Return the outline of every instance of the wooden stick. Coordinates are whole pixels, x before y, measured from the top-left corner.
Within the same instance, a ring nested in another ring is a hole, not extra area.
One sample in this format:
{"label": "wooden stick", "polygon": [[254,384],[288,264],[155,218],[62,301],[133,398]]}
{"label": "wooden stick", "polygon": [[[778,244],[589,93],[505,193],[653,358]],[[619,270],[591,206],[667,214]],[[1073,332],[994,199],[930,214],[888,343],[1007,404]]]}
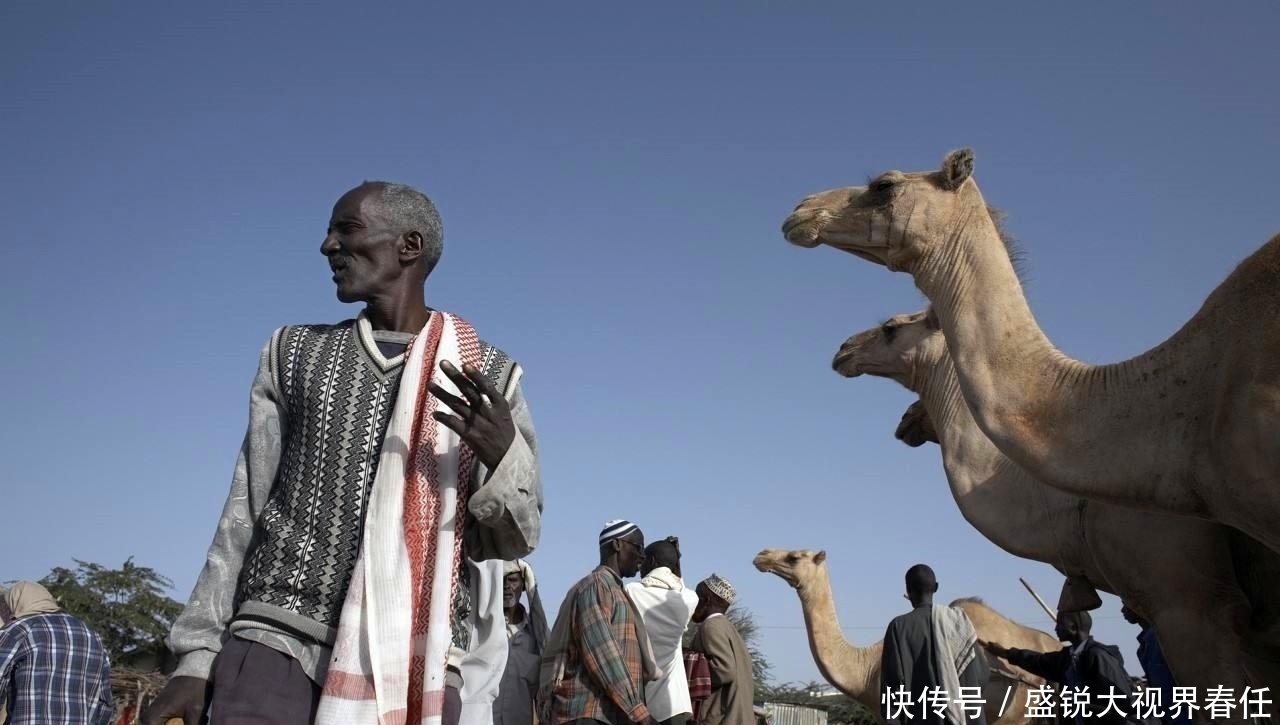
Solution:
{"label": "wooden stick", "polygon": [[1057,617],[1053,610],[1050,609],[1043,600],[1027,582],[1024,578],[1019,577],[1019,580],[1027,590],[1034,598],[1048,615],[1052,621],[1057,622]]}

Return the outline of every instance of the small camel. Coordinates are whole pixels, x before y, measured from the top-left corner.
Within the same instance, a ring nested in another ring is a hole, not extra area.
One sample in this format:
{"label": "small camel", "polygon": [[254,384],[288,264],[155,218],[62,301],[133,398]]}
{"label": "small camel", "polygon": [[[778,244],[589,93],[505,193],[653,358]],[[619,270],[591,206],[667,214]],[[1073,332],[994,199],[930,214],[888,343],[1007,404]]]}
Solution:
{"label": "small camel", "polygon": [[[752,562],[758,570],[775,574],[795,589],[800,599],[812,654],[823,677],[833,686],[878,714],[880,706],[882,640],[864,648],[853,645],[845,637],[839,625],[831,589],[825,551],[765,549]],[[991,678],[983,692],[986,721],[991,725],[1022,725],[1031,721],[1028,715],[1029,691],[1046,684],[1044,680],[1010,664],[1002,659],[989,657],[991,662],[999,664],[1007,674],[993,666]],[[1014,623],[974,597],[951,602],[969,616],[981,640],[1012,647],[1048,652],[1060,649],[1062,645],[1052,635]]]}
{"label": "small camel", "polygon": [[1132,360],[1096,367],[1070,358],[1055,348],[1040,328],[1029,308],[1004,239],[972,175],[974,153],[964,148],[947,155],[939,171],[907,173],[889,170],[865,186],[834,189],[804,198],[782,225],[788,242],[809,248],[824,244],[910,275],[935,309],[954,359],[964,396],[980,427],[1002,452],[1042,482],[1074,495],[1140,508],[1195,516],[1235,526],[1280,553],[1280,234],[1240,263],[1188,322],[1165,342]]}
{"label": "small camel", "polygon": [[[988,539],[1009,553],[1050,564],[1065,574],[1083,577],[1102,590],[1115,594],[1154,624],[1171,667],[1181,685],[1205,688],[1223,685],[1242,692],[1245,685],[1280,685],[1280,660],[1275,617],[1268,613],[1280,598],[1276,577],[1280,570],[1280,556],[1233,528],[1198,519],[1082,500],[1041,484],[1001,453],[976,424],[963,399],[957,374],[936,319],[926,312],[894,316],[881,325],[853,335],[844,342],[831,364],[845,378],[866,374],[893,379],[921,396],[902,418],[896,436],[914,446],[933,439],[942,446],[944,468],[953,495],[964,517]],[[1271,632],[1251,631],[1252,626],[1271,626]]]}

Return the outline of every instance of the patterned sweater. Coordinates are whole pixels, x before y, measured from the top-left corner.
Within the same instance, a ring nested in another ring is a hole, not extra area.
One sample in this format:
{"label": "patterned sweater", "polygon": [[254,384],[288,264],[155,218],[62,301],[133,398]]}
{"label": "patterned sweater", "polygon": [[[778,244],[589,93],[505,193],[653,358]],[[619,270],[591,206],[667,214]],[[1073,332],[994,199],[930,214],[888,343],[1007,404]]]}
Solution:
{"label": "patterned sweater", "polygon": [[[233,477],[232,486],[204,566],[189,602],[170,632],[169,645],[181,660],[175,674],[208,678],[222,642],[231,635],[266,645],[294,657],[313,680],[323,683],[339,617],[361,540],[366,502],[375,475],[383,437],[396,397],[405,355],[385,358],[377,342],[404,344],[410,334],[374,331],[363,316],[334,325],[291,326],[277,329],[263,350],[250,395],[250,421]],[[485,481],[468,500],[471,526],[464,534],[466,556],[476,560],[525,557],[538,545],[542,499],[532,421],[518,383],[506,391],[518,433],[500,464],[491,472],[480,469],[476,481]],[[461,586],[455,603],[455,653],[466,649],[467,586]],[[501,385],[513,365],[499,350],[486,346],[486,372]]]}

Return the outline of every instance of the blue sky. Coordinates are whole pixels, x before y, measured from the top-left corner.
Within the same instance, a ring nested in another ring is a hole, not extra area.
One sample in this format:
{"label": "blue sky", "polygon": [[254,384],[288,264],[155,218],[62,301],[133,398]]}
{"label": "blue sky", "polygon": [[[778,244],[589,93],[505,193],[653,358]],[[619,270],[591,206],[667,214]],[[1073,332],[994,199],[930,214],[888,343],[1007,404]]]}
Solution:
{"label": "blue sky", "polygon": [[[358,312],[337,302],[319,246],[333,201],[364,178],[406,181],[431,195],[445,218],[445,256],[427,287],[428,303],[457,312],[521,361],[541,446],[546,505],[542,545],[532,558],[549,608],[595,563],[595,536],[606,519],[630,517],[651,536],[680,535],[688,579],[724,574],[756,617],[777,682],[817,679],[794,593],[749,563],[762,547],[827,549],[840,618],[852,642],[869,645],[904,607],[901,573],[921,560],[939,571],[942,598],[977,595],[1018,621],[1052,629],[1017,579],[1020,575],[1053,603],[1062,580],[1049,566],[1008,556],[963,522],[947,490],[936,447],[908,450],[891,433],[912,396],[886,380],[838,378],[829,359],[845,336],[924,303],[908,279],[828,249],[806,251],[785,244],[778,227],[800,197],[889,169],[933,169],[950,148],[974,147],[978,182],[1026,247],[1030,303],[1050,337],[1066,352],[1093,363],[1123,359],[1155,345],[1182,324],[1238,261],[1280,230],[1274,213],[1280,150],[1276,4],[1133,3],[1060,6],[722,3],[475,5],[428,9],[417,4],[220,4],[217,9],[138,1],[127,5],[7,3],[0,11],[7,38],[0,51],[0,210],[7,225],[0,316],[12,339],[0,357],[4,515],[0,579],[35,578],[75,557],[118,566],[129,555],[171,577],[182,600],[201,566],[231,476],[259,347],[280,324],[337,321]],[[1122,646],[1130,672],[1138,672],[1131,628],[1108,596],[1095,634]]]}

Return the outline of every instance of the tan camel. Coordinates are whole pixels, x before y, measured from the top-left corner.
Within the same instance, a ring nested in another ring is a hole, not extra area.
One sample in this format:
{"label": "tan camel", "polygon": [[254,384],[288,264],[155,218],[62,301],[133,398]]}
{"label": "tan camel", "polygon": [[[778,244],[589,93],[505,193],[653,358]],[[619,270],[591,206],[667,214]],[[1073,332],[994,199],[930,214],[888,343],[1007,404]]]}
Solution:
{"label": "tan camel", "polygon": [[866,186],[829,190],[804,199],[782,225],[787,241],[803,247],[827,245],[911,275],[936,310],[956,364],[964,396],[980,427],[999,449],[1042,482],[1072,494],[1140,508],[1186,514],[1232,525],[1280,552],[1280,236],[1273,238],[1238,266],[1208,298],[1197,314],[1167,341],[1140,356],[1118,364],[1093,366],[1069,358],[1052,345],[1034,319],[997,225],[972,177],[973,153],[966,149],[949,154],[939,171],[915,173],[888,171]]}
{"label": "tan camel", "polygon": [[[866,374],[893,379],[920,396],[899,425],[897,436],[913,446],[932,439],[942,446],[944,468],[953,496],[967,521],[998,546],[1014,555],[1051,564],[1064,574],[1082,577],[1101,589],[1116,595],[1155,625],[1165,654],[1180,685],[1206,688],[1222,685],[1240,693],[1245,684],[1279,686],[1280,650],[1271,603],[1280,602],[1280,556],[1233,528],[1203,520],[1083,500],[1039,483],[1001,453],[976,424],[965,403],[944,336],[933,317],[923,312],[896,316],[881,325],[849,337],[834,357],[832,367],[846,378]],[[1254,627],[1272,627],[1271,631],[1250,630]]]}
{"label": "tan camel", "polygon": [[[825,551],[765,549],[752,562],[758,570],[779,576],[796,590],[800,599],[813,658],[823,676],[832,686],[864,705],[873,713],[879,713],[882,640],[862,649],[848,642],[839,625],[831,589]],[[992,677],[983,691],[985,718],[992,725],[1016,725],[1028,722],[1028,690],[1044,685],[1044,680],[1010,664],[1001,658],[991,658],[991,662],[1011,675],[1001,674],[993,667]],[[1052,635],[1014,623],[975,598],[956,600],[951,604],[964,610],[974,625],[980,639],[1014,647],[1048,652],[1060,649],[1062,645]]]}

